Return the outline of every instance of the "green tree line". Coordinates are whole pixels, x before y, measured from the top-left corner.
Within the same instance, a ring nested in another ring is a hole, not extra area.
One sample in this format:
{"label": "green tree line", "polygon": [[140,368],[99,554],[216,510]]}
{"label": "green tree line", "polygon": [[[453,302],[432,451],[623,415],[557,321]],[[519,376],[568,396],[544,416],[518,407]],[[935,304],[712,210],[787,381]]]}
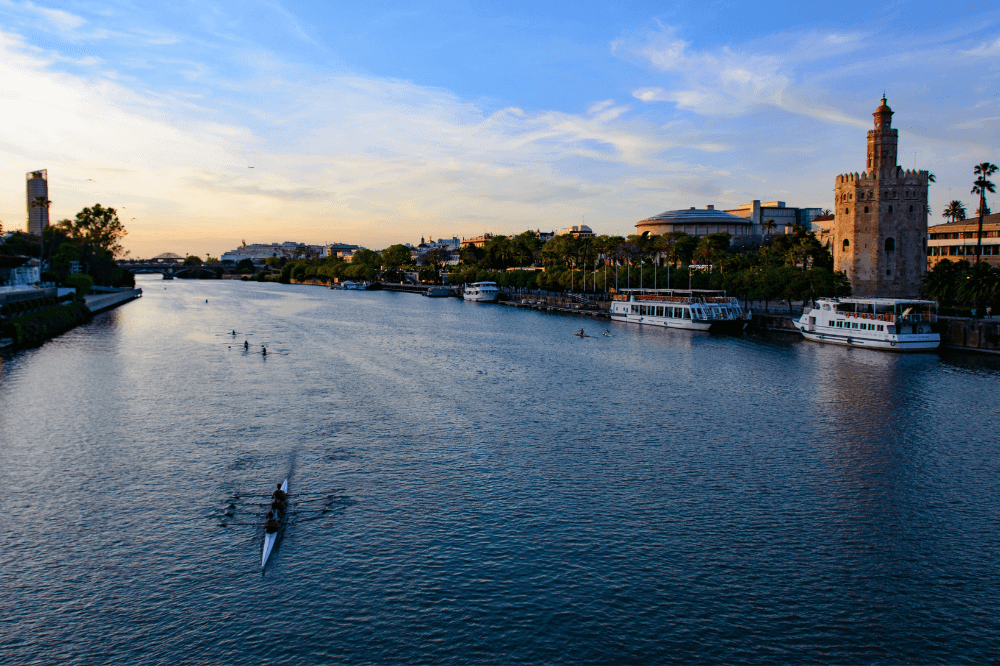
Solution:
{"label": "green tree line", "polygon": [[[70,279],[70,272],[73,261],[77,263],[82,274],[89,277],[87,281],[102,286],[129,287],[134,286],[134,275],[129,271],[118,266],[116,261],[127,254],[120,243],[127,233],[114,208],[96,205],[82,209],[73,219],[65,219],[46,227],[41,236],[17,232],[0,246],[0,254],[43,258],[49,270],[42,275],[42,280],[64,284],[80,278]],[[46,205],[50,202],[39,202],[39,206]]]}

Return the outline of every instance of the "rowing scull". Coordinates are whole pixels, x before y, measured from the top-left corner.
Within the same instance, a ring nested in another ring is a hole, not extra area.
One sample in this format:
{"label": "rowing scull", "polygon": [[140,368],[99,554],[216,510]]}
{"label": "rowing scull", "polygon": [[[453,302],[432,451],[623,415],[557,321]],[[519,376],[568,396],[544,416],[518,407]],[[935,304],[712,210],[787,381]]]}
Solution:
{"label": "rowing scull", "polygon": [[[277,531],[270,534],[265,532],[264,538],[261,567],[264,568],[275,543],[278,533]],[[282,492],[287,494],[288,484],[287,476],[281,486]],[[275,520],[278,520],[278,516],[275,514]]]}

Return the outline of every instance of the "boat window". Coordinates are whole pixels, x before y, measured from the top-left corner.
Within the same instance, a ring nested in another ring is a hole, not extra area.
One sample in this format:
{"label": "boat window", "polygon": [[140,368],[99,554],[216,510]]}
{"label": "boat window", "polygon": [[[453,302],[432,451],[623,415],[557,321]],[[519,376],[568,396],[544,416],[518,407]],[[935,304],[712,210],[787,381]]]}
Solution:
{"label": "boat window", "polygon": [[852,323],[851,327],[852,329],[856,329],[858,328],[858,324],[856,323]]}
{"label": "boat window", "polygon": [[690,319],[690,311],[687,309],[683,309],[683,315],[685,319]]}
{"label": "boat window", "polygon": [[656,316],[661,317],[663,316],[663,307],[659,306],[656,309]]}
{"label": "boat window", "polygon": [[884,325],[878,325],[878,331],[884,331]]}

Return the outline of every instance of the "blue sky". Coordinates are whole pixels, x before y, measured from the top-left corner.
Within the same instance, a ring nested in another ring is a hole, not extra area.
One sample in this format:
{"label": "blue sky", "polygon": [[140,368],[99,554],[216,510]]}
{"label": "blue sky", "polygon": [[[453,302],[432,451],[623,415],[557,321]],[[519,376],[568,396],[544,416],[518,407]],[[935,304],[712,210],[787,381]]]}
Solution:
{"label": "blue sky", "polygon": [[931,194],[932,224],[951,197],[971,205],[971,166],[980,160],[1000,161],[1000,10],[994,2],[839,2],[835,11],[782,2],[367,3],[255,2],[0,2],[0,219],[9,230],[25,224],[24,172],[48,167],[53,218],[62,219],[95,202],[118,207],[130,233],[126,244],[137,257],[168,251],[217,255],[241,241],[353,242],[376,248],[420,238],[551,229],[585,221],[599,233],[630,233],[639,219],[670,209],[780,199],[797,206],[832,207],[833,180],[838,173],[863,169],[866,131],[884,88],[896,113],[902,166],[929,169],[939,178]]}

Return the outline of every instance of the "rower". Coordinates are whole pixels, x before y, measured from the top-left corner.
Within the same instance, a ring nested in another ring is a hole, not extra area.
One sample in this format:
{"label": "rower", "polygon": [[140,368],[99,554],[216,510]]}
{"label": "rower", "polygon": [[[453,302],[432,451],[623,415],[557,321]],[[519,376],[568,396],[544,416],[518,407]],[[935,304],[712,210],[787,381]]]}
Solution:
{"label": "rower", "polygon": [[276,500],[280,502],[284,502],[287,496],[285,492],[281,489],[281,484],[277,484],[277,488],[272,494],[272,499]]}
{"label": "rower", "polygon": [[585,332],[583,328],[581,328],[578,335],[582,336],[585,335]]}
{"label": "rower", "polygon": [[280,523],[276,520],[275,520],[273,512],[269,511],[267,514],[267,519],[265,523],[265,531],[269,534],[273,534],[278,531],[280,527]]}
{"label": "rower", "polygon": [[286,503],[278,500],[274,500],[271,504],[271,509],[276,515],[280,516],[285,513]]}
{"label": "rower", "polygon": [[266,347],[263,347],[263,344],[262,347],[262,355],[266,357],[267,353]]}
{"label": "rower", "polygon": [[249,346],[248,341],[245,340],[244,345],[244,349],[247,350],[248,350]]}
{"label": "rower", "polygon": [[236,331],[234,329],[232,332],[233,337],[234,336],[236,335]]}

